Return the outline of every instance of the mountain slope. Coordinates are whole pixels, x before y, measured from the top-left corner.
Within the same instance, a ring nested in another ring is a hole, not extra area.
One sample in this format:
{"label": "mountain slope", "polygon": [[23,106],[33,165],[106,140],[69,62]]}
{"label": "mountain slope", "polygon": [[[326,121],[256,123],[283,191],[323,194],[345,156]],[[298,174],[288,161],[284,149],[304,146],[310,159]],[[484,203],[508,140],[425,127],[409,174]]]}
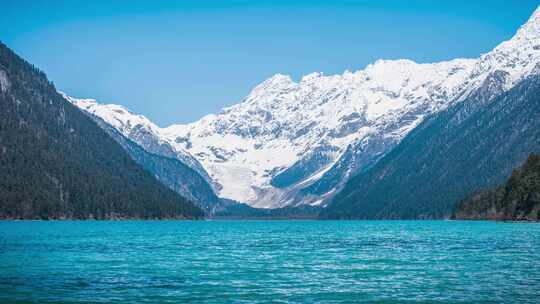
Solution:
{"label": "mountain slope", "polygon": [[521,167],[513,171],[510,177],[503,186],[500,186],[475,193],[459,203],[452,218],[461,219],[482,219],[505,220],[532,220],[536,221],[540,220],[540,156],[532,154]]}
{"label": "mountain slope", "polygon": [[90,113],[94,117],[98,117],[127,138],[138,144],[150,153],[177,159],[181,162],[199,173],[207,181],[211,181],[207,173],[198,161],[191,155],[183,149],[176,149],[160,137],[160,128],[145,117],[131,112],[123,106],[112,104],[100,104],[92,99],[79,99],[70,97],[63,93],[61,93],[67,100],[86,112]]}
{"label": "mountain slope", "polygon": [[127,138],[110,125],[97,116],[87,113],[94,119],[98,125],[106,131],[115,141],[119,143],[130,156],[134,160],[149,172],[153,174],[159,181],[203,209],[208,214],[212,214],[222,209],[224,204],[215,194],[212,188],[204,178],[196,171],[175,158],[168,157],[155,154],[148,152],[138,144]]}
{"label": "mountain slope", "polygon": [[160,128],[141,115],[134,114],[123,106],[111,104],[100,104],[91,99],[81,99],[73,98],[62,93],[67,100],[88,114],[111,136],[120,143],[132,158],[168,187],[194,202],[210,214],[221,209],[225,203],[214,194],[218,188],[198,161],[183,149],[176,149],[166,141],[162,140],[159,134]]}
{"label": "mountain slope", "polygon": [[400,144],[377,163],[374,167],[350,180],[342,192],[338,194],[328,208],[320,216],[324,218],[437,218],[449,216],[456,202],[470,192],[502,182],[518,164],[522,163],[529,153],[540,151],[540,78],[536,72],[507,92],[503,90],[507,74],[500,72],[495,72],[485,80],[484,84],[464,101],[425,121],[406,137]]}
{"label": "mountain slope", "polygon": [[64,99],[47,79],[44,74],[20,58],[0,42],[0,218],[161,218],[191,218],[203,216],[202,210],[164,186],[131,159],[116,142],[112,139],[88,117]]}

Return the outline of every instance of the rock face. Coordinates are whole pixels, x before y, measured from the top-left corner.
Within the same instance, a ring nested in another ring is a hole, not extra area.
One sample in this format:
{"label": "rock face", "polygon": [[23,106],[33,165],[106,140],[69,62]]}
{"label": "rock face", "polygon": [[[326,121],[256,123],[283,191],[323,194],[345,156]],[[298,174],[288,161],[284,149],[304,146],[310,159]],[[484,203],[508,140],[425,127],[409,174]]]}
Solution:
{"label": "rock face", "polygon": [[94,218],[101,219],[124,218],[197,218],[203,216],[203,211],[181,196],[164,186],[140,166],[93,121],[60,95],[42,72],[20,58],[4,45],[0,44],[0,218],[51,219],[76,218],[81,219]]}
{"label": "rock face", "polygon": [[511,176],[504,185],[481,191],[475,193],[460,202],[457,207],[453,216],[456,219],[481,219],[523,221],[540,221],[540,155],[530,155],[524,165],[513,171]]}
{"label": "rock face", "polygon": [[326,206],[350,178],[367,171],[399,144],[405,136],[428,118],[477,95],[478,104],[468,103],[471,111],[514,87],[534,73],[540,56],[540,13],[538,9],[526,24],[522,26],[512,39],[502,43],[490,52],[475,59],[462,59],[430,64],[420,64],[407,60],[380,60],[359,71],[330,76],[315,73],[305,76],[298,83],[285,75],[277,74],[256,87],[239,103],[215,115],[208,115],[193,123],[159,128],[145,118],[113,105],[100,105],[94,102],[92,106],[81,104],[82,108],[102,118],[126,136],[152,153],[174,156],[197,171],[209,182],[220,197],[243,202],[255,207],[272,208],[305,204]]}

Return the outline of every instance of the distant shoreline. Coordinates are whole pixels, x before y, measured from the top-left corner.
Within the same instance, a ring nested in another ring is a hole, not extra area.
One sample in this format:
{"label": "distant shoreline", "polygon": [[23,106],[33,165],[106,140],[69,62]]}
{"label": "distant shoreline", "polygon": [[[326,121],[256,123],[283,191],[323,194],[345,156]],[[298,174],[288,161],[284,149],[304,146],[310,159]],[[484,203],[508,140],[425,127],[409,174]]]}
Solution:
{"label": "distant shoreline", "polygon": [[351,221],[420,221],[424,222],[433,221],[452,221],[461,222],[465,221],[470,222],[491,222],[507,224],[522,223],[539,224],[540,221],[528,220],[507,220],[485,219],[402,219],[333,219],[307,218],[290,217],[292,218],[282,217],[269,218],[263,217],[208,217],[206,218],[127,218],[85,219],[69,218],[57,219],[59,218],[50,219],[0,218],[0,222],[26,222],[30,221],[41,222],[58,222],[69,221],[92,222],[111,222],[134,221],[140,222],[147,221],[173,222],[174,221],[192,221],[196,222],[211,221],[322,221],[342,221],[344,222]]}

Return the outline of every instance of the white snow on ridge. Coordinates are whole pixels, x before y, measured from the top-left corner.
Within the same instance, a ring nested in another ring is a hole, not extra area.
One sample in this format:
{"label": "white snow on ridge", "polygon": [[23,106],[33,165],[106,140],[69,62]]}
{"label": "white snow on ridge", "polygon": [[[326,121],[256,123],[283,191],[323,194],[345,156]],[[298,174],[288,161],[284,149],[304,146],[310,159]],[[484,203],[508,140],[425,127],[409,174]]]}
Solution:
{"label": "white snow on ridge", "polygon": [[101,118],[110,125],[122,132],[125,136],[129,136],[130,131],[137,126],[142,126],[146,129],[155,133],[159,132],[159,127],[153,123],[144,116],[135,114],[130,111],[121,105],[111,104],[103,105],[96,102],[98,101],[91,99],[76,99],[68,97],[70,100],[80,108]]}

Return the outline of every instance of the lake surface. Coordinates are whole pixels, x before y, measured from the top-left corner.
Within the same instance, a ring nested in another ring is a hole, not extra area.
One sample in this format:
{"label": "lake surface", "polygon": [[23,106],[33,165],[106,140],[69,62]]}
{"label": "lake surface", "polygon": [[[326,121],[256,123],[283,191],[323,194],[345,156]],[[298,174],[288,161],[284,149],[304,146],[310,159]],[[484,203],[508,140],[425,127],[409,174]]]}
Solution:
{"label": "lake surface", "polygon": [[100,222],[96,221],[0,221],[0,303],[22,302],[57,303],[85,302],[212,303],[284,303],[419,302],[472,302],[538,303],[540,298],[540,224],[444,221],[149,221]]}

